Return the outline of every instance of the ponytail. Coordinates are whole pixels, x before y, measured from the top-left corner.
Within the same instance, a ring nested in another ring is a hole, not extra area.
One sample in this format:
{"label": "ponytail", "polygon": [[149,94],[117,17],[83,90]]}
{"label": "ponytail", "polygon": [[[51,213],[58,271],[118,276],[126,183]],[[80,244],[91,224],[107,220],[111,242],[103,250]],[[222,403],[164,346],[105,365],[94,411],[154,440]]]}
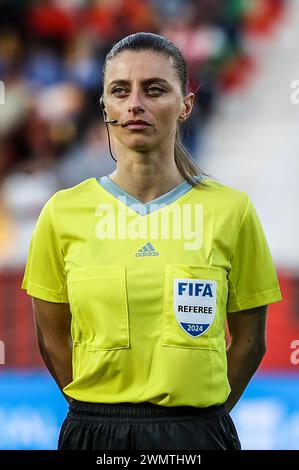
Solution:
{"label": "ponytail", "polygon": [[193,160],[190,154],[186,148],[181,141],[180,129],[178,126],[177,129],[175,139],[174,159],[177,167],[179,171],[186,181],[193,186],[201,187],[205,184],[202,181],[204,176],[209,176],[200,169]]}

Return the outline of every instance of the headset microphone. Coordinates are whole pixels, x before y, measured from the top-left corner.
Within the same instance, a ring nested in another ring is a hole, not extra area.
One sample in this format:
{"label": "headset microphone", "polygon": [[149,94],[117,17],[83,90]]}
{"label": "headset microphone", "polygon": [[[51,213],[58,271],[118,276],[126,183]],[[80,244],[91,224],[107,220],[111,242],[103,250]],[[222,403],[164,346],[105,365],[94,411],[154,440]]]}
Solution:
{"label": "headset microphone", "polygon": [[[103,97],[101,97],[100,100],[100,106],[102,110],[103,114],[104,122],[106,125],[106,129],[107,129],[109,148],[110,154],[114,161],[117,162],[117,161],[114,157],[111,150],[110,138],[109,129],[107,124],[116,125],[122,125],[120,124],[119,124],[118,120],[110,120],[105,118],[107,118],[107,114],[105,110],[105,105],[103,99]],[[157,127],[153,126],[155,131],[157,131]]]}
{"label": "headset microphone", "polygon": [[107,123],[114,125],[118,123],[118,120],[106,120],[104,117],[104,122]]}
{"label": "headset microphone", "polygon": [[117,162],[112,153],[110,141],[110,137],[108,125],[106,124],[117,125],[121,125],[119,124],[118,124],[118,120],[110,120],[105,118],[107,118],[107,114],[105,111],[105,105],[103,99],[103,97],[101,97],[100,100],[100,106],[102,110],[103,114],[103,118],[106,125],[106,126],[108,137],[109,148],[110,154],[114,161]]}
{"label": "headset microphone", "polygon": [[105,105],[103,99],[103,97],[101,97],[100,102],[100,106],[102,110],[104,119],[104,122],[110,124],[114,125],[118,123],[118,120],[112,120],[106,119],[107,115],[106,111],[105,110]]}

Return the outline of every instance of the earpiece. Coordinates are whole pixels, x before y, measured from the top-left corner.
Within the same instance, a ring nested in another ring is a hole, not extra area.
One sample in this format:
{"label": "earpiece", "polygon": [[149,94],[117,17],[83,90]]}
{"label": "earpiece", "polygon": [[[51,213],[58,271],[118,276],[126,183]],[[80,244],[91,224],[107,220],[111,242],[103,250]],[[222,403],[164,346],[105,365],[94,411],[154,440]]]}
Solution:
{"label": "earpiece", "polygon": [[100,106],[102,110],[104,118],[104,122],[113,125],[121,125],[119,124],[118,124],[118,120],[111,120],[107,119],[107,112],[105,110],[105,105],[103,99],[103,97],[101,97],[100,100]]}
{"label": "earpiece", "polygon": [[103,98],[101,95],[100,102],[100,106],[103,112],[105,109],[105,105],[103,99]]}
{"label": "earpiece", "polygon": [[109,147],[110,154],[114,161],[117,162],[112,153],[110,141],[110,137],[109,130],[107,124],[116,125],[121,125],[119,124],[118,124],[118,120],[111,120],[107,119],[107,114],[105,110],[105,105],[103,100],[103,96],[101,96],[99,103],[100,103],[100,107],[103,113],[104,121],[106,125],[108,135],[108,139]]}

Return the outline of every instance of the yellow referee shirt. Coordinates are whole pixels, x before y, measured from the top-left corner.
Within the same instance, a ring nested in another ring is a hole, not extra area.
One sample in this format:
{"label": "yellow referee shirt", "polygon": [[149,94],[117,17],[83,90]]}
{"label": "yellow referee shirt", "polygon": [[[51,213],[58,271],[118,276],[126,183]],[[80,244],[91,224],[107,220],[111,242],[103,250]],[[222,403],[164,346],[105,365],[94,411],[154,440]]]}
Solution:
{"label": "yellow referee shirt", "polygon": [[80,401],[108,403],[130,402],[135,403],[147,401],[164,406],[190,405],[204,407],[225,402],[230,391],[227,375],[225,328],[226,312],[236,312],[282,300],[275,269],[264,233],[254,208],[247,194],[209,179],[204,180],[205,188],[195,189],[185,181],[164,195],[146,204],[140,203],[105,176],[101,178],[90,178],[71,188],[56,192],[43,207],[33,233],[22,287],[30,295],[50,302],[69,303],[72,316],[73,364],[73,381],[64,388],[65,394]]}

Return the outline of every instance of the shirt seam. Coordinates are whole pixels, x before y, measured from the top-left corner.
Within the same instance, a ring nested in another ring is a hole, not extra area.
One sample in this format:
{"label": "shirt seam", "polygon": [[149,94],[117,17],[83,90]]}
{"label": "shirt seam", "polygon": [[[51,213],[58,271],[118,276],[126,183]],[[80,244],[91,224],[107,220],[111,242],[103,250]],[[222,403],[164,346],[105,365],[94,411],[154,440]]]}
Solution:
{"label": "shirt seam", "polygon": [[248,213],[249,206],[250,200],[249,196],[245,193],[245,194],[247,198],[246,208],[245,209],[244,214],[241,221],[240,226],[239,232],[238,236],[239,235],[242,228],[245,220]]}
{"label": "shirt seam", "polygon": [[228,272],[228,277],[230,281],[232,284],[235,296],[236,302],[232,302],[234,303],[239,307],[237,308],[241,308],[241,306],[240,306],[238,297],[236,287],[234,282],[232,278]]}
{"label": "shirt seam", "polygon": [[62,296],[63,294],[63,290],[62,292],[53,290],[48,288],[48,287],[41,286],[30,281],[28,283],[27,291],[28,289],[28,288],[33,287],[43,290],[45,290],[52,293]]}
{"label": "shirt seam", "polygon": [[[236,245],[245,220],[248,212],[249,204],[250,200],[248,195],[245,193],[244,193],[247,199],[246,207],[240,224],[238,235],[236,242]],[[236,304],[239,309],[241,309],[241,306],[239,302],[237,291],[235,284],[228,271],[228,277],[230,280],[233,286],[234,291],[236,300]],[[234,254],[233,255],[231,258],[231,262],[233,260]]]}
{"label": "shirt seam", "polygon": [[[64,300],[65,296],[66,282],[65,260],[65,254],[62,247],[61,248],[60,244],[59,242],[59,247],[63,256],[63,263],[64,261],[63,270],[64,281],[63,285],[62,292],[59,292],[59,295],[61,295],[61,300]],[[52,221],[54,220],[53,215],[53,205],[52,203],[50,206],[51,221],[51,225],[53,229],[56,239],[59,240],[59,239],[55,226]],[[58,196],[63,190],[59,191],[58,191],[55,196],[58,197]],[[54,197],[53,199],[53,203],[54,203],[55,199]],[[50,291],[52,290],[51,289],[47,289]],[[56,291],[51,291],[53,292],[55,292]]]}

